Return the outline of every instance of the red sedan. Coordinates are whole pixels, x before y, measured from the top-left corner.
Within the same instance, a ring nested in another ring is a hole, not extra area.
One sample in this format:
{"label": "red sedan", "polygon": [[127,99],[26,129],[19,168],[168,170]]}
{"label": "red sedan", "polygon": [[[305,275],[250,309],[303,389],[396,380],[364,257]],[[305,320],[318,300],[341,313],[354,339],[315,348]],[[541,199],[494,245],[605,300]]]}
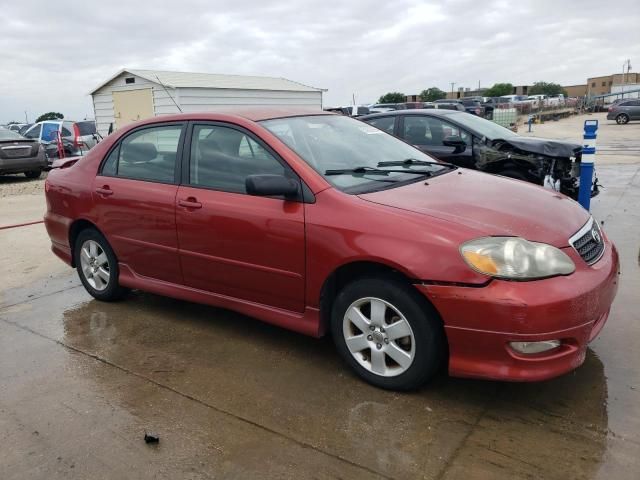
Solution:
{"label": "red sedan", "polygon": [[544,380],[573,370],[583,362],[587,345],[604,326],[617,289],[618,255],[613,244],[586,211],[570,198],[537,186],[440,163],[402,141],[354,119],[316,112],[252,110],[239,115],[189,114],[159,117],[133,124],[109,136],[83,158],[62,160],[46,180],[47,211],[45,221],[54,253],[77,270],[85,289],[98,300],[118,300],[130,288],[231,309],[317,338],[330,330],[340,355],[364,380],[386,389],[412,389],[426,382],[443,366],[456,376],[521,381]]}

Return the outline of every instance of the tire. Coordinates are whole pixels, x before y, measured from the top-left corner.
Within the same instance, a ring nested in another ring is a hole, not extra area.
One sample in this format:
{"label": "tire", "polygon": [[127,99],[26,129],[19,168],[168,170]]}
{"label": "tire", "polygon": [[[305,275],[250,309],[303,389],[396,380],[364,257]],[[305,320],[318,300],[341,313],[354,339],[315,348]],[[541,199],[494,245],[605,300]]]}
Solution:
{"label": "tire", "polygon": [[529,181],[526,176],[522,173],[516,170],[506,170],[501,172],[500,171],[499,175],[519,180],[525,181]]}
{"label": "tire", "polygon": [[112,301],[120,299],[128,290],[120,286],[118,281],[119,271],[117,259],[111,247],[105,237],[95,229],[90,228],[81,231],[76,239],[74,249],[74,258],[77,271],[83,285],[89,294],[98,300],[105,301]]}
{"label": "tire", "polygon": [[443,363],[446,341],[441,322],[437,313],[427,300],[409,286],[390,277],[373,277],[355,280],[342,289],[336,298],[332,309],[331,328],[336,348],[343,359],[359,376],[372,385],[385,389],[396,390],[413,390],[423,385],[435,375]]}
{"label": "tire", "polygon": [[34,171],[30,171],[24,172],[24,174],[27,178],[32,179],[36,179],[40,177],[42,172],[41,170],[32,170]]}
{"label": "tire", "polygon": [[629,121],[629,116],[625,114],[618,114],[615,119],[617,124],[623,125],[628,123]]}

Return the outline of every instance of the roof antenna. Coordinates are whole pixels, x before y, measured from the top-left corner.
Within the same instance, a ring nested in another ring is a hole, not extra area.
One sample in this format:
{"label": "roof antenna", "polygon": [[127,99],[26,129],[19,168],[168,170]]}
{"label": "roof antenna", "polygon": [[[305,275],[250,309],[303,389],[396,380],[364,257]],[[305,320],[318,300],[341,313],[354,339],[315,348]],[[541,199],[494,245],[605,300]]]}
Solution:
{"label": "roof antenna", "polygon": [[163,88],[167,94],[171,99],[180,112],[180,113],[184,113],[183,112],[181,108],[169,92],[166,87],[162,82],[156,74],[155,77],[158,81],[158,82]]}

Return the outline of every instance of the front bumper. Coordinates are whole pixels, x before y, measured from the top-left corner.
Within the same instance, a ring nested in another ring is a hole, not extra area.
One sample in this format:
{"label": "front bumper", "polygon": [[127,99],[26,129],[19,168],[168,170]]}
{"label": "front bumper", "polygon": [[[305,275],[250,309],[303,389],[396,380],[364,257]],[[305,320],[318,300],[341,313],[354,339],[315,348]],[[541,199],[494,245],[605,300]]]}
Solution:
{"label": "front bumper", "polygon": [[[597,263],[590,267],[571,249],[565,250],[576,263],[576,270],[572,275],[528,282],[514,282],[494,280],[484,287],[474,287],[420,284],[416,286],[433,304],[442,317],[449,345],[449,373],[453,376],[513,381],[537,381],[552,378],[571,371],[583,363],[588,343],[598,335],[607,320],[610,308],[618,288],[619,261],[615,246],[608,240],[605,253]],[[548,352],[532,355],[519,354],[509,347],[509,341],[541,341],[553,339],[563,340],[561,346]]]}

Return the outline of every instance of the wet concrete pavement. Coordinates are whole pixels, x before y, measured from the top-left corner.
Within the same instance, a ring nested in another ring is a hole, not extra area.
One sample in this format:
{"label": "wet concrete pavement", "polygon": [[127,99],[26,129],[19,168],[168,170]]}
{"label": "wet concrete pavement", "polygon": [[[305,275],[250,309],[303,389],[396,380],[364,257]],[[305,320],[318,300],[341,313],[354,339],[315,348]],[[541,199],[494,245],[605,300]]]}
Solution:
{"label": "wet concrete pavement", "polygon": [[[551,381],[534,384],[512,384],[441,377],[417,393],[403,394],[378,390],[357,380],[339,360],[329,339],[316,340],[288,332],[231,312],[137,292],[121,303],[99,303],[87,295],[71,270],[53,270],[23,284],[7,282],[0,303],[0,478],[403,478],[509,478],[575,478],[638,479],[640,475],[640,309],[638,303],[640,291],[640,165],[603,166],[599,171],[605,190],[593,203],[594,213],[619,248],[623,265],[621,286],[607,326],[591,346],[585,364],[573,373]],[[22,254],[35,259],[49,254],[40,226],[31,226],[34,240]],[[145,430],[159,433],[161,440],[158,446],[148,446],[142,440]]]}

